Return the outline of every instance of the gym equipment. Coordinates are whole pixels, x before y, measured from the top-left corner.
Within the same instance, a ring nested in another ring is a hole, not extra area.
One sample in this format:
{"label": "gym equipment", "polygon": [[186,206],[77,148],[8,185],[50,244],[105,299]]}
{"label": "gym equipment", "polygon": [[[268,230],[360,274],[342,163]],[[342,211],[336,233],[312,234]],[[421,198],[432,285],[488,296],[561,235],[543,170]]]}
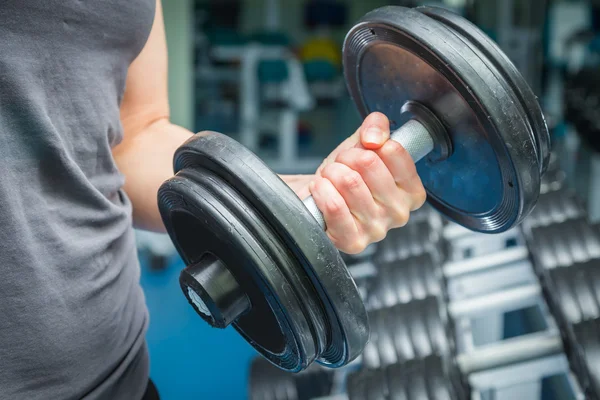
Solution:
{"label": "gym equipment", "polygon": [[[385,308],[398,304],[406,304],[432,295],[446,299],[448,296],[447,286],[452,293],[470,291],[470,295],[475,295],[492,290],[497,290],[523,282],[524,277],[522,273],[517,274],[514,272],[532,268],[528,259],[529,255],[527,247],[518,246],[484,256],[476,257],[464,260],[452,261],[441,263],[441,256],[436,252],[431,252],[418,256],[395,262],[380,264],[376,267],[377,273],[368,279],[366,283],[366,303],[369,309]],[[487,278],[476,287],[470,288],[462,288],[457,285],[464,286],[463,280],[485,273]],[[508,275],[503,279],[487,279],[491,271],[497,269],[501,275]],[[518,267],[513,271],[507,270],[512,266]]]}
{"label": "gym equipment", "polygon": [[566,221],[562,223],[541,227],[533,228],[529,231],[525,230],[525,234],[530,252],[535,259],[534,266],[538,275],[542,275],[545,270],[570,266],[578,262],[583,262],[600,258],[600,224],[590,224],[585,215],[578,218]]}
{"label": "gym equipment", "polygon": [[444,355],[456,353],[453,339],[454,333],[454,321],[486,314],[495,313],[499,314],[538,305],[542,299],[540,286],[536,283],[517,287],[474,298],[451,302],[447,304],[443,298],[436,296],[431,296],[424,299],[371,311],[369,316],[372,329],[371,338],[363,353],[363,365],[367,368],[372,369],[434,354]]}
{"label": "gym equipment", "polygon": [[537,205],[528,217],[522,224],[528,228],[532,228],[560,223],[571,219],[575,219],[585,215],[585,209],[578,196],[570,190],[564,189],[560,189],[540,195]]}
{"label": "gym equipment", "polygon": [[600,104],[600,92],[598,89],[600,68],[597,65],[583,68],[566,81],[564,94],[565,98],[565,118],[575,126],[577,132],[590,148],[597,152],[600,152],[600,114],[598,111]]}
{"label": "gym equipment", "polygon": [[[562,224],[533,229],[526,233],[527,243],[532,253],[534,269],[540,281],[550,311],[556,321],[566,347],[566,353],[573,371],[579,377],[581,386],[586,393],[586,398],[600,399],[600,323],[598,319],[600,311],[600,224],[590,224],[585,216]],[[567,241],[557,243],[552,238],[559,234],[570,237]]]}
{"label": "gym equipment", "polygon": [[257,358],[251,361],[249,383],[249,400],[309,400],[326,395],[330,393],[334,384],[334,374],[331,369],[327,369],[313,365],[304,371],[297,374],[284,371],[274,366],[269,362],[263,358]]}
{"label": "gym equipment", "polygon": [[[364,370],[350,377],[348,385],[349,399],[356,400],[369,398],[468,399],[470,390],[467,380],[476,388],[487,389],[490,379],[484,375],[489,371],[505,367],[513,369],[521,368],[528,371],[523,381],[532,380],[562,372],[564,365],[553,358],[567,355],[569,363],[588,399],[598,399],[600,394],[600,320],[596,317],[600,300],[598,273],[599,262],[552,270],[546,283],[551,282],[557,290],[552,292],[544,290],[550,304],[560,304],[552,311],[561,328],[527,335],[484,346],[470,353],[454,355],[453,344],[444,333],[453,320],[440,311],[439,300],[433,297],[414,304],[419,309],[411,309],[411,304],[399,305],[379,311],[372,321],[373,326],[379,323],[395,326],[387,332],[393,332],[393,336],[382,336],[378,354],[373,354],[366,349],[364,355],[364,364],[372,368],[383,366],[371,371]],[[498,293],[504,299],[494,304],[504,310],[507,305],[521,306],[529,300],[533,303],[541,291],[531,286],[522,288],[522,293],[518,295],[519,288],[513,289],[514,296],[507,296],[508,292]],[[467,310],[478,312],[488,308],[485,301],[470,300],[462,306],[450,305],[448,309],[450,315],[464,315]],[[580,292],[576,289],[567,294],[561,287],[581,288],[587,285],[594,285]],[[571,296],[577,296],[579,302],[576,306]],[[396,379],[387,381],[390,372]],[[595,309],[589,310],[590,304],[595,304]],[[595,281],[583,283],[586,278]],[[409,330],[416,331],[411,336]],[[552,363],[544,361],[554,359]]]}
{"label": "gym equipment", "polygon": [[[341,257],[325,233],[323,218],[311,197],[301,202],[288,186],[247,148],[222,134],[203,131],[178,148],[174,158],[175,177],[162,184],[158,196],[160,212],[170,236],[187,266],[179,278],[184,294],[199,315],[212,326],[222,328],[231,324],[259,353],[284,370],[299,372],[315,361],[330,367],[339,367],[358,357],[370,336],[367,313],[358,290]],[[443,9],[428,7],[415,8],[385,7],[367,14],[347,35],[343,50],[344,77],[353,99],[363,117],[374,111],[382,111],[391,121],[392,139],[402,144],[414,160],[432,206],[452,220],[472,230],[489,233],[504,232],[519,224],[530,212],[539,196],[540,178],[549,163],[549,134],[537,100],[519,73],[493,42],[468,21]]]}
{"label": "gym equipment", "polygon": [[[452,321],[466,317],[500,311],[505,312],[529,307],[539,303],[542,291],[538,283],[526,284],[532,279],[521,273],[516,274],[508,269],[520,264],[528,270],[532,270],[527,247],[517,246],[492,255],[446,263],[442,268],[436,268],[436,264],[426,257],[415,258],[414,262],[407,262],[408,268],[381,265],[367,294],[367,305],[388,307],[368,313],[372,328],[371,340],[367,345],[363,354],[363,363],[369,369],[436,354],[451,354],[455,345],[450,339],[454,330]],[[567,268],[547,269],[553,263],[537,268],[547,274],[541,283],[547,282],[544,294],[551,306],[558,302],[555,307],[562,308],[553,315],[568,315],[566,325],[578,323],[587,315],[587,319],[600,317],[600,281],[599,260],[590,261],[590,244],[592,251],[600,237],[600,230],[597,226],[591,225],[583,218],[537,229],[532,237],[542,239],[545,246],[531,247],[536,259],[541,255],[542,259],[548,260],[543,250],[558,249],[558,253],[574,254],[575,257],[562,258],[560,265]],[[489,275],[470,295],[480,296],[448,303],[446,311],[444,301],[448,298],[445,288],[448,283],[451,292],[458,277],[480,273],[486,273],[496,267],[502,276],[517,276],[517,281],[503,281]],[[584,264],[567,263],[574,258],[589,262]],[[582,236],[588,240],[588,246],[579,243]]]}

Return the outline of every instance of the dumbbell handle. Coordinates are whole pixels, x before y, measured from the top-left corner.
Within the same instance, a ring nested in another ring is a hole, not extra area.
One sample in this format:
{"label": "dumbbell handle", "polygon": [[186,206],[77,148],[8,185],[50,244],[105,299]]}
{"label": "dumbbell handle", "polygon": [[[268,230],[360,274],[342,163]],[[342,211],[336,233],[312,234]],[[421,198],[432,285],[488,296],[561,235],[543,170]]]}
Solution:
{"label": "dumbbell handle", "polygon": [[[412,119],[398,129],[391,133],[390,139],[398,143],[404,147],[410,155],[415,163],[422,159],[434,149],[434,139],[425,126],[416,120]],[[325,221],[323,215],[317,206],[312,196],[310,196],[303,201],[303,203],[324,231],[326,228]]]}
{"label": "dumbbell handle", "polygon": [[453,319],[468,318],[472,318],[479,315],[497,312],[505,313],[513,310],[522,309],[538,304],[542,296],[541,287],[537,284],[530,284],[476,297],[455,301],[448,303],[448,312]]}

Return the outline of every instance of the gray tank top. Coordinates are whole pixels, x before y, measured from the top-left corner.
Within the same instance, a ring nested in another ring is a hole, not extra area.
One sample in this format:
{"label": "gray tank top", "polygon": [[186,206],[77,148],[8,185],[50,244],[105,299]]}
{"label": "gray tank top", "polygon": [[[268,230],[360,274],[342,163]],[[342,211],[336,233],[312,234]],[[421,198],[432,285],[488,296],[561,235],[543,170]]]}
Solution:
{"label": "gray tank top", "polygon": [[111,155],[111,148],[123,140],[119,112],[128,66],[144,46],[151,28],[156,0],[1,0],[0,5],[0,387],[0,399],[141,399],[148,379],[148,360],[144,341],[148,318],[143,293],[139,284],[139,269],[133,233],[130,201],[121,189],[124,181]]}

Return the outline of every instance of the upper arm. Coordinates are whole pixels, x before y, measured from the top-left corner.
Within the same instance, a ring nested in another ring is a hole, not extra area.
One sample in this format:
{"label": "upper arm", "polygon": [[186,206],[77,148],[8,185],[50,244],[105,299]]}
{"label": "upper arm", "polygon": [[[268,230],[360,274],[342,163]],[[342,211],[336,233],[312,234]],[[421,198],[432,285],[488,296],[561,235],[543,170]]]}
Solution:
{"label": "upper arm", "polygon": [[144,48],[130,66],[128,72],[125,91],[120,110],[124,133],[124,142],[129,141],[145,128],[158,120],[169,119],[167,63],[168,65],[167,49],[161,0],[156,0],[156,10],[154,23]]}

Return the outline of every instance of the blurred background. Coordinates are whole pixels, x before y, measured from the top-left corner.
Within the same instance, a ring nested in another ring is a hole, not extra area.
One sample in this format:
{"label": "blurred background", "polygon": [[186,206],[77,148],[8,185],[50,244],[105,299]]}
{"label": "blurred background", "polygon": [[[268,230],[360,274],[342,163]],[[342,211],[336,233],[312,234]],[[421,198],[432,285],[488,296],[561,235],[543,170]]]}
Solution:
{"label": "blurred background", "polygon": [[[345,34],[360,17],[370,10],[385,5],[439,5],[454,10],[475,23],[497,42],[523,74],[539,97],[552,133],[553,149],[569,183],[581,196],[592,221],[600,220],[600,47],[600,1],[532,0],[449,0],[443,1],[351,0],[163,0],[170,63],[169,78],[172,121],[194,131],[213,130],[230,135],[256,152],[276,171],[282,173],[312,173],[326,155],[343,139],[354,132],[361,120],[348,96],[342,76],[341,49]],[[152,317],[148,338],[152,360],[151,374],[164,399],[247,399],[248,367],[254,352],[230,327],[224,332],[211,329],[197,317],[180,292],[177,275],[183,266],[167,237],[138,232],[139,249],[143,267],[142,282]]]}

